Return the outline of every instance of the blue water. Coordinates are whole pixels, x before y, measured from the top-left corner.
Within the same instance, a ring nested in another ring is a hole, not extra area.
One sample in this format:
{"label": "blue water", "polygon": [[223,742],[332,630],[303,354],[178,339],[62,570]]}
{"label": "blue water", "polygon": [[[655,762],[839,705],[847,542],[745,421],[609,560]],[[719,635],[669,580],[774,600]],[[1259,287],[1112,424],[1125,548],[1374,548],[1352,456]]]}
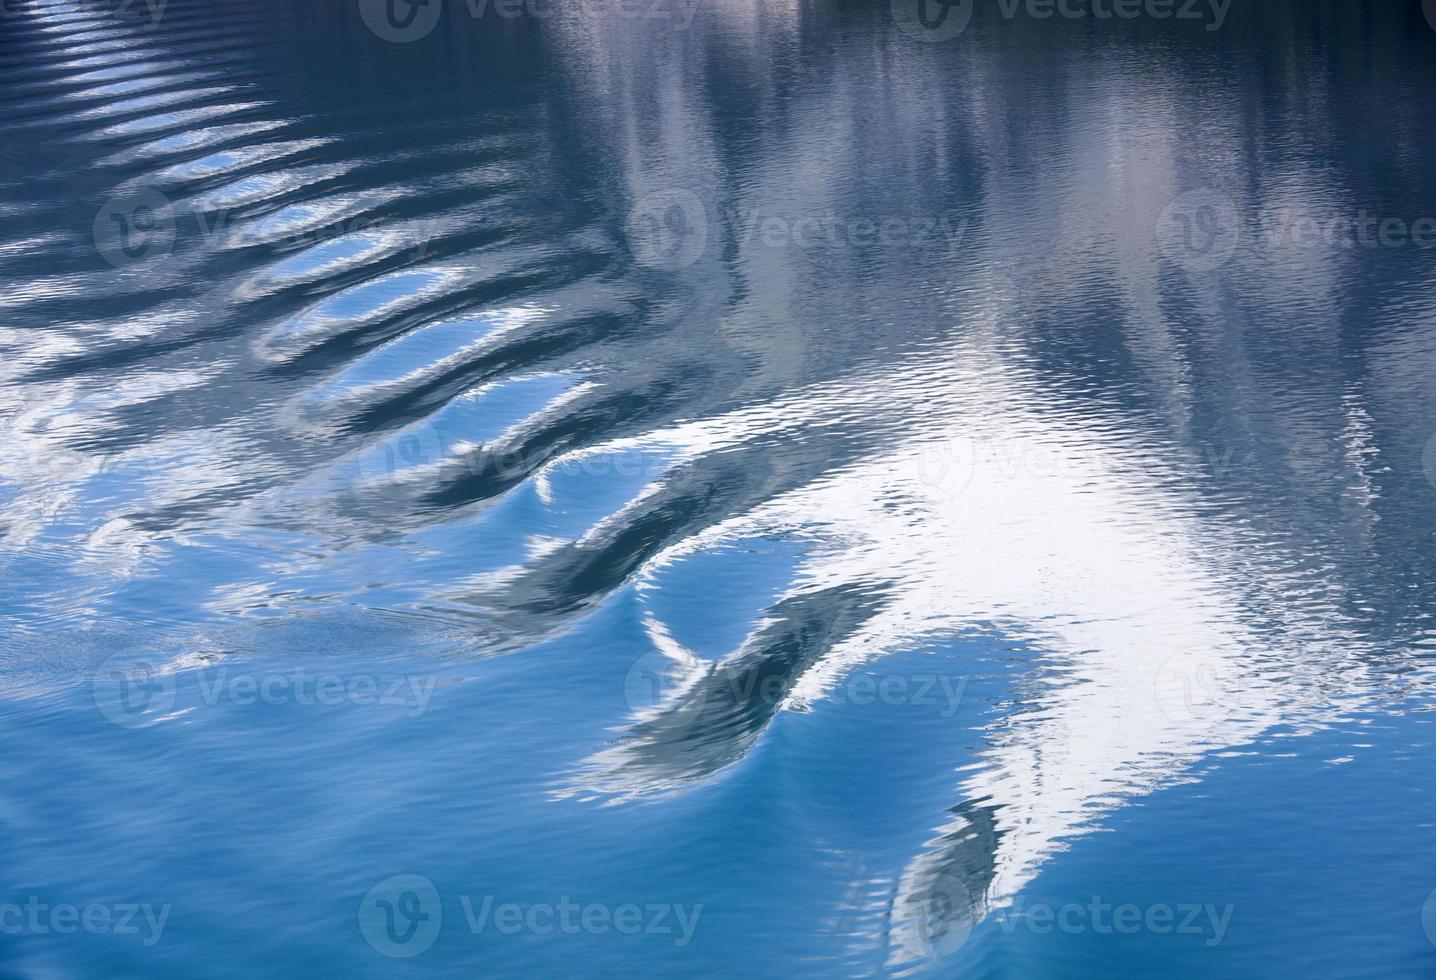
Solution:
{"label": "blue water", "polygon": [[819,0],[213,3],[5,1],[0,33],[0,977],[797,976],[1408,978],[1436,976],[1436,93],[1436,8],[1418,3],[1294,2],[1064,3]]}

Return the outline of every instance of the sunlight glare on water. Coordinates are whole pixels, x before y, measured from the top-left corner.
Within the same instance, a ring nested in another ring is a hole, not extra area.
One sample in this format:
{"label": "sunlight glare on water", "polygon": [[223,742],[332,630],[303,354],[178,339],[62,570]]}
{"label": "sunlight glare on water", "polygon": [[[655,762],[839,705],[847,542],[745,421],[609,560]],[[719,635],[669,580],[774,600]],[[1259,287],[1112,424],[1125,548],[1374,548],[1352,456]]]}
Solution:
{"label": "sunlight glare on water", "polygon": [[1436,645],[1436,12],[1420,4],[1290,3],[1075,3],[1042,17],[1027,0],[741,0],[249,3],[7,0],[0,15],[0,717],[10,737],[0,758],[0,976],[873,976],[1429,976],[1436,967],[1436,855],[1430,770]]}

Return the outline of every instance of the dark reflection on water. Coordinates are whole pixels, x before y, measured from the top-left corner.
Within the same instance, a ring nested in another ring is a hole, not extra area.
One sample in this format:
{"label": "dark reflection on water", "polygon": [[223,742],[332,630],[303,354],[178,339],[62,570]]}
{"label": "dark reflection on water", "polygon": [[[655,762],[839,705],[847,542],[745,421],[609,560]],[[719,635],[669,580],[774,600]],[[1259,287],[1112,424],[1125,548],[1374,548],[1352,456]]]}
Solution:
{"label": "dark reflection on water", "polygon": [[[164,937],[149,945],[112,933],[8,933],[1,972],[230,975],[240,959],[269,975],[552,971],[860,975],[926,970],[989,976],[1332,973],[1421,976],[1436,964],[1428,768],[1436,491],[1436,33],[1419,3],[1175,4],[1173,17],[1032,16],[1026,2],[538,4],[211,4],[10,3],[0,19],[0,550],[5,785],[0,823],[12,864],[0,901],[172,904]],[[476,929],[463,910],[494,902],[703,905],[689,939],[651,929]],[[384,945],[378,902],[444,916],[430,947]],[[1220,928],[1163,930],[1147,913],[1192,905],[1233,910]],[[1131,934],[1093,920],[1097,900],[1142,910]],[[1086,910],[1044,931],[1033,907]]]}

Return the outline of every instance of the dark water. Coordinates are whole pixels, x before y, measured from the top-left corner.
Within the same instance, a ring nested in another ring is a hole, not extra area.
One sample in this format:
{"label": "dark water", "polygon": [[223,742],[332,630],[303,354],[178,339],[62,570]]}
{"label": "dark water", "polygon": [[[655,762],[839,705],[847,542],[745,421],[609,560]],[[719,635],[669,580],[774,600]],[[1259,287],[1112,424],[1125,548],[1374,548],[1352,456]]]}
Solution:
{"label": "dark water", "polygon": [[1436,779],[1432,779],[1436,621],[1436,34],[1418,3],[1156,3],[1046,7],[772,0],[468,3],[6,3],[0,23],[0,725],[0,977],[582,976],[1419,977],[1436,974]]}

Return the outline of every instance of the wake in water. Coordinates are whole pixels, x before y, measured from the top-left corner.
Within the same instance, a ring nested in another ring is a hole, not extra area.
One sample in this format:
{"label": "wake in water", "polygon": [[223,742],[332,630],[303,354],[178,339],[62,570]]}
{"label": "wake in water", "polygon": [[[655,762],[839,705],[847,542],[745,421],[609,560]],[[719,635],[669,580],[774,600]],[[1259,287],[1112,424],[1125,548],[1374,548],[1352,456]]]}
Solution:
{"label": "wake in water", "polygon": [[[37,841],[54,811],[117,806],[91,833],[118,852],[162,832],[186,855],[263,824],[315,860],[291,883],[337,933],[376,878],[441,865],[518,889],[727,895],[705,928],[750,934],[754,970],[876,973],[1011,967],[989,949],[992,923],[1127,810],[1276,745],[1423,710],[1431,674],[1433,323],[1431,253],[1285,235],[1286,222],[1410,210],[1429,180],[1423,69],[1393,70],[1408,23],[1318,4],[1305,14],[1267,10],[1189,36],[1143,21],[1082,38],[976,12],[957,49],[934,42],[947,18],[736,0],[660,20],[575,5],[556,17],[476,18],[458,3],[376,30],[375,10],[171,3],[121,15],[88,3],[25,3],[6,13],[0,63],[0,542],[8,623],[0,660],[6,722],[85,755],[82,778],[45,753],[13,765],[40,802],[0,801],[17,853],[16,882],[164,880],[209,930],[225,908],[257,906],[247,868],[225,865],[209,898],[187,877],[71,866]],[[330,671],[398,681],[394,716],[216,711],[232,673]],[[125,808],[138,757],[175,761],[196,754],[260,788],[158,786],[161,817]],[[104,670],[162,689],[165,702],[130,719],[149,741],[118,744],[93,707]],[[558,954],[525,946],[462,948],[448,932],[425,961],[441,975],[493,962],[512,972]],[[27,945],[19,975],[53,975],[111,955]],[[706,972],[718,960],[701,926],[653,968]],[[357,942],[314,952],[328,969],[382,969]],[[1389,62],[1321,42],[1332,24],[1376,38]],[[193,971],[193,945],[158,945],[166,969]],[[1382,140],[1349,141],[1378,107],[1390,111]],[[611,862],[566,852],[589,839],[608,842]],[[587,944],[599,973],[627,959]],[[741,853],[781,864],[760,881]]]}

